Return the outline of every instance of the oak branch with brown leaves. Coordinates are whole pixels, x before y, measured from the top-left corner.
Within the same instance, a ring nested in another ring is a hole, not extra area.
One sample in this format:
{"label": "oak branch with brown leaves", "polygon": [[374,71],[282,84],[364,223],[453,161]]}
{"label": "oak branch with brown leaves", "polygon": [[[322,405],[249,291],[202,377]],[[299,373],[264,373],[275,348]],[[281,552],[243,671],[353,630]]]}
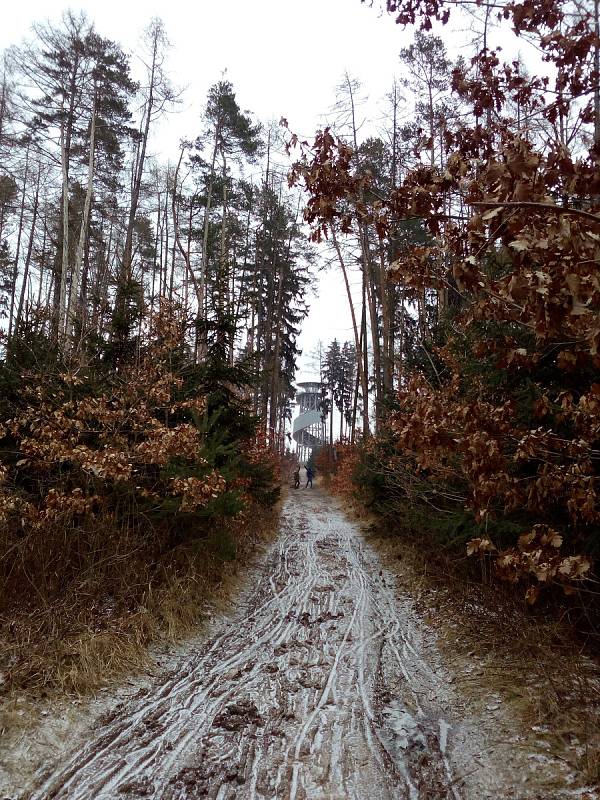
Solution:
{"label": "oak branch with brown leaves", "polygon": [[[368,243],[359,258],[368,296],[375,298],[374,338],[380,339],[386,308],[394,321],[393,388],[376,407],[376,429],[365,446],[363,469],[374,477],[370,500],[395,515],[407,504],[431,509],[444,518],[468,511],[472,536],[467,552],[494,560],[499,577],[528,585],[527,600],[536,601],[540,587],[559,586],[569,593],[590,577],[594,552],[599,548],[600,406],[600,99],[598,4],[570,6],[551,0],[483,4],[424,0],[388,1],[386,8],[400,26],[416,26],[422,52],[442,45],[427,33],[434,22],[445,24],[464,6],[480,12],[481,34],[474,57],[451,68],[451,96],[436,124],[423,102],[424,126],[414,134],[412,153],[402,152],[394,123],[390,161],[394,166],[385,179],[372,164],[367,146],[329,127],[318,132],[313,143],[288,140],[295,159],[289,182],[303,186],[308,197],[305,215],[316,241],[362,239]],[[501,49],[489,46],[491,24],[510,28],[515,36],[536,48],[545,65],[542,76],[529,74],[518,60],[503,62]],[[385,259],[385,287],[371,265]],[[381,383],[381,370],[365,361],[375,381]]]}

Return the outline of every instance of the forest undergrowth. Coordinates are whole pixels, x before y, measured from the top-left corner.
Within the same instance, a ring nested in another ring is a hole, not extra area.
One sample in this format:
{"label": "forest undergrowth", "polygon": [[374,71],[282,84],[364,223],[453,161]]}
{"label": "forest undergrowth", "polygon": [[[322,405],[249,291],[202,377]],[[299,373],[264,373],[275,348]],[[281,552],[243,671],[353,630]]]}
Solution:
{"label": "forest undergrowth", "polygon": [[393,512],[384,512],[374,499],[373,488],[365,484],[365,455],[360,446],[337,446],[335,462],[324,449],[316,459],[323,485],[333,496],[343,498],[345,508],[361,522],[364,533],[398,579],[398,591],[412,598],[424,622],[434,630],[437,643],[469,710],[486,715],[502,701],[503,710],[522,723],[524,735],[510,745],[527,751],[532,743],[541,741],[548,754],[564,762],[575,773],[580,786],[594,786],[600,781],[600,668],[595,640],[573,626],[561,597],[531,606],[512,584],[496,579],[491,561],[480,563],[467,556],[465,542],[472,533],[467,528],[458,539],[448,535],[448,520],[436,516],[431,510],[417,512],[406,505],[396,504]]}
{"label": "forest undergrowth", "polygon": [[153,636],[176,633],[199,621],[209,593],[246,555],[275,518],[286,426],[291,415],[300,323],[307,313],[305,298],[314,256],[301,226],[298,197],[285,190],[277,126],[264,124],[240,107],[232,83],[222,78],[209,88],[202,113],[186,138],[174,144],[175,159],[156,153],[155,131],[181,103],[181,89],[172,82],[167,31],[161,19],[149,18],[135,54],[101,33],[84,12],[66,11],[59,18],[35,24],[26,38],[3,52],[0,87],[0,693],[28,689],[82,691],[140,661]]}
{"label": "forest undergrowth", "polygon": [[[399,84],[414,91],[418,130],[395,123],[403,102],[399,91],[391,96],[394,103],[389,140],[360,140],[355,116],[360,89],[347,79],[344,93],[348,123],[319,130],[311,143],[289,133],[288,147],[296,159],[289,179],[307,194],[306,216],[314,241],[328,243],[349,288],[349,271],[357,261],[361,265],[362,297],[360,308],[348,291],[357,368],[349,378],[326,365],[322,371],[326,399],[345,416],[349,444],[336,445],[333,486],[356,492],[392,531],[417,542],[452,575],[490,585],[500,594],[502,585],[541,616],[554,613],[596,651],[600,642],[600,594],[598,590],[600,423],[600,283],[596,272],[600,258],[600,25],[597,5],[584,4],[574,12],[557,0],[499,4],[478,17],[473,57],[451,62],[442,38],[435,35],[457,13],[453,3],[392,0],[385,5],[401,29],[414,29],[414,43],[399,54],[409,76]],[[509,59],[501,46],[489,46],[492,31],[512,36],[514,45],[534,44],[544,68],[528,71],[520,58]]]}
{"label": "forest undergrowth", "polygon": [[264,445],[249,407],[245,369],[225,365],[216,340],[200,367],[188,359],[185,344],[185,318],[174,307],[164,304],[161,313],[147,321],[147,340],[138,357],[117,369],[47,361],[43,373],[34,364],[24,371],[17,353],[1,367],[5,392],[1,407],[0,575],[1,692],[16,690],[84,692],[144,661],[148,643],[160,636],[175,637],[200,622],[209,594],[274,525],[279,491],[279,456]]}
{"label": "forest undergrowth", "polygon": [[[458,595],[482,593],[487,609],[493,609],[500,603],[514,610],[507,615],[530,619],[532,625],[555,625],[564,632],[573,647],[597,655],[599,644],[599,609],[592,575],[584,586],[575,582],[565,587],[562,582],[549,580],[540,598],[536,592],[535,603],[526,587],[533,577],[524,571],[510,581],[496,563],[498,556],[495,549],[474,552],[471,542],[487,534],[509,549],[515,537],[523,533],[530,520],[526,512],[506,518],[501,515],[482,524],[469,509],[457,505],[444,507],[433,505],[429,500],[436,491],[436,477],[410,473],[406,457],[400,450],[394,437],[382,433],[381,437],[362,444],[336,446],[334,460],[324,448],[317,458],[318,468],[329,491],[345,499],[359,516],[367,515],[373,522],[373,529],[411,549],[423,574],[441,586],[456,586]],[[408,495],[401,478],[412,484],[423,481],[422,495]],[[404,468],[404,476],[394,460],[393,450]]]}

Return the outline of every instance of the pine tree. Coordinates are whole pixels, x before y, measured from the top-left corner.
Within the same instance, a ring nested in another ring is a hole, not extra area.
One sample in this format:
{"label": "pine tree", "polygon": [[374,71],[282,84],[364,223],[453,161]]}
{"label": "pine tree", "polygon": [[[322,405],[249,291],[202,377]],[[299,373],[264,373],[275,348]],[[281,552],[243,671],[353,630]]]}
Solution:
{"label": "pine tree", "polygon": [[330,445],[333,445],[333,410],[339,396],[340,389],[341,369],[341,347],[335,338],[328,348],[325,354],[322,377],[322,381],[324,388],[327,393],[327,412],[329,416],[329,439]]}
{"label": "pine tree", "polygon": [[352,424],[352,404],[353,394],[355,390],[356,372],[356,353],[353,343],[346,341],[342,346],[340,363],[338,391],[336,402],[340,415],[340,440],[343,439],[343,423],[345,422],[347,427]]}
{"label": "pine tree", "polygon": [[[206,288],[210,278],[208,270],[212,267],[218,314],[222,320],[227,313],[228,277],[228,267],[226,262],[228,213],[228,194],[231,190],[229,171],[229,160],[238,163],[244,159],[253,159],[260,148],[260,127],[253,122],[249,114],[240,110],[232,84],[222,79],[209,90],[205,115],[206,127],[203,136],[196,140],[196,150],[202,152],[206,144],[210,150],[205,177],[206,194],[202,241],[200,285],[200,303],[204,306],[202,310],[206,316],[207,307]],[[211,217],[216,200],[215,195],[219,195],[220,211],[219,250],[213,264],[209,266],[209,242],[211,234]],[[221,168],[217,174],[217,161]]]}

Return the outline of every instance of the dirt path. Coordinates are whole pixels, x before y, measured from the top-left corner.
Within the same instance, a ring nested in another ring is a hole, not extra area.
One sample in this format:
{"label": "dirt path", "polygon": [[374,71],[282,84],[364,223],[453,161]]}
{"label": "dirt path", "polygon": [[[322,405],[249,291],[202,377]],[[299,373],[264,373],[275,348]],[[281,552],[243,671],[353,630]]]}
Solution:
{"label": "dirt path", "polygon": [[329,497],[311,490],[292,493],[283,509],[281,534],[256,573],[252,573],[233,614],[219,620],[208,635],[193,642],[170,671],[99,719],[83,744],[43,773],[31,798],[109,799],[122,797],[181,798],[286,798],[290,800],[350,798],[365,800],[486,797],[530,797],[498,789],[499,775],[487,761],[476,723],[466,721],[430,638],[407,601],[399,600],[392,579],[358,529]]}

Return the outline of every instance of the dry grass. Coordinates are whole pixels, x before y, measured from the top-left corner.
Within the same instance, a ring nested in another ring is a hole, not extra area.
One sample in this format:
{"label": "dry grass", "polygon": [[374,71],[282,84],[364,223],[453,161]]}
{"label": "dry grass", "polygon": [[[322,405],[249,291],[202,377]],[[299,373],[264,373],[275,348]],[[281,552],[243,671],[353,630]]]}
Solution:
{"label": "dry grass", "polygon": [[[119,553],[104,551],[97,570],[88,570],[85,579],[71,584],[65,596],[58,595],[44,603],[12,605],[0,620],[0,692],[4,696],[4,708],[10,716],[11,699],[23,692],[40,697],[56,694],[88,694],[121,676],[138,671],[148,665],[148,645],[158,640],[174,640],[201,626],[209,603],[235,583],[236,574],[255,548],[269,537],[277,524],[280,510],[251,509],[243,518],[225,522],[205,538],[173,549],[152,561],[147,553],[139,552],[139,542],[129,541],[134,546],[128,558],[124,558],[121,544]],[[0,717],[0,729],[11,722]],[[110,585],[110,591],[102,592],[103,584]]]}
{"label": "dry grass", "polygon": [[[554,614],[528,608],[512,586],[491,582],[486,574],[474,579],[467,563],[456,563],[456,554],[447,554],[428,537],[405,528],[400,519],[396,526],[372,513],[349,491],[342,491],[344,510],[355,518],[392,573],[396,575],[398,588],[415,604],[421,618],[430,627],[468,715],[472,715],[488,728],[490,747],[504,750],[513,770],[529,775],[541,793],[539,797],[554,796],[568,785],[584,788],[581,798],[597,798],[600,787],[600,664],[587,653],[571,627]],[[542,753],[550,758],[541,773],[531,774],[531,753]],[[506,742],[504,732],[509,728],[521,732]]]}
{"label": "dry grass", "polygon": [[397,576],[399,585],[414,601],[423,619],[433,630],[445,661],[458,678],[457,685],[475,713],[484,715],[492,697],[498,696],[510,717],[516,719],[527,734],[519,744],[525,755],[534,750],[536,742],[543,740],[550,755],[566,766],[580,786],[600,787],[600,665],[597,658],[586,651],[585,644],[555,610],[530,609],[513,586],[491,581],[484,564],[480,580],[474,579],[466,563],[457,563],[456,557],[445,552],[429,538],[400,524],[393,531],[347,491],[343,491],[344,509],[360,522],[366,535],[379,551],[389,567]]}
{"label": "dry grass", "polygon": [[542,739],[549,754],[567,767],[581,786],[597,785],[600,780],[600,665],[588,655],[570,627],[554,616],[527,609],[522,599],[507,585],[488,585],[472,581],[442,553],[435,550],[426,539],[382,535],[372,518],[368,517],[367,533],[398,577],[399,583],[415,601],[420,614],[433,630],[445,661],[458,677],[457,685],[475,712],[484,716],[491,697],[499,697],[505,710],[528,734],[517,746],[530,753]]}

